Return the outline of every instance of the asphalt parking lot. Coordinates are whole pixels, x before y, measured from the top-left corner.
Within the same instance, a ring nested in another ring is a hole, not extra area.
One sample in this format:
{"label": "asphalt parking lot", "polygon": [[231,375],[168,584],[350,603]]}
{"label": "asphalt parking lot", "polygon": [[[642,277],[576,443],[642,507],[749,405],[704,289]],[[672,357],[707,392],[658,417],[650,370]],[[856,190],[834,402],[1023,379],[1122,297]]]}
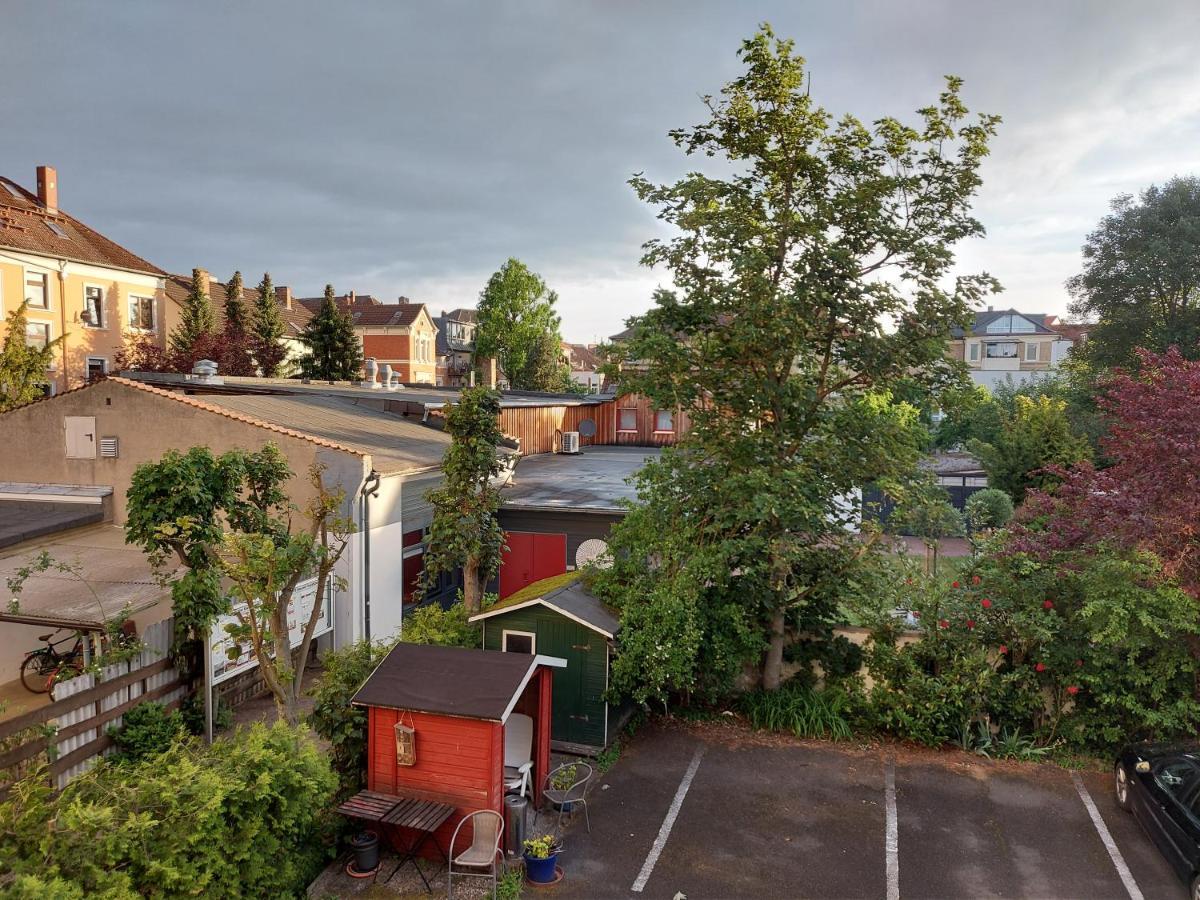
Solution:
{"label": "asphalt parking lot", "polygon": [[[1058,767],[978,760],[965,754],[864,748],[762,737],[735,728],[654,726],[643,729],[590,797],[592,834],[578,821],[568,832],[562,862],[567,878],[547,893],[562,897],[731,898],[749,897],[878,898],[1185,898],[1188,893],[1131,817],[1116,807],[1106,773],[1072,774]],[[1083,796],[1091,800],[1102,825],[1093,822]],[[1101,827],[1112,837],[1113,853],[1106,846]]]}

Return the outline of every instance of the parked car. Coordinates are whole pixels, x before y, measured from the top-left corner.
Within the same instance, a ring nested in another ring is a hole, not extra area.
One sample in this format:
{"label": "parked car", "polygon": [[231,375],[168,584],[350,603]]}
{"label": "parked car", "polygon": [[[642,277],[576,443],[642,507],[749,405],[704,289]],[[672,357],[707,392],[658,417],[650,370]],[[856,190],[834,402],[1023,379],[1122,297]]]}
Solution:
{"label": "parked car", "polygon": [[1129,745],[1119,754],[1114,771],[1116,798],[1119,806],[1131,812],[1189,888],[1192,900],[1200,900],[1200,743],[1159,744],[1142,743]]}

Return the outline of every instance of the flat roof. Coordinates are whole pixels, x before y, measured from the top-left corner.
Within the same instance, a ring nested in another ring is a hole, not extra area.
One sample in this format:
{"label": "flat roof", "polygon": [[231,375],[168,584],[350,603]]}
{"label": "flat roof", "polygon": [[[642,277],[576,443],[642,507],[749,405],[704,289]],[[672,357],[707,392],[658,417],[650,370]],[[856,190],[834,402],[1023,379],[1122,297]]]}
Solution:
{"label": "flat roof", "polygon": [[103,506],[96,504],[5,499],[0,496],[0,548],[8,547],[41,537],[66,530],[103,522],[104,516]]}
{"label": "flat roof", "polygon": [[415,644],[402,642],[394,647],[368,678],[352,699],[353,705],[372,706],[501,722],[505,721],[539,665],[566,665],[562,661],[547,657],[497,651]]}
{"label": "flat roof", "polygon": [[[70,574],[52,570],[31,575],[18,595],[17,612],[0,605],[0,621],[97,631],[127,607],[134,614],[170,597],[170,590],[159,582],[143,551],[125,543],[124,528],[115,525],[103,524],[0,550],[0,583],[4,584],[45,549],[57,562],[80,567],[86,583]],[[5,600],[13,595],[6,591]]]}
{"label": "flat roof", "polygon": [[441,430],[404,417],[358,404],[344,397],[315,394],[265,394],[261,393],[207,394],[190,398],[270,424],[288,428],[370,454],[374,468],[385,475],[440,465],[444,454],[451,441],[450,436]]}
{"label": "flat roof", "polygon": [[[238,393],[288,393],[306,395],[340,396],[353,399],[374,398],[389,398],[439,406],[456,401],[463,388],[416,384],[393,390],[366,387],[350,382],[327,383],[318,381],[306,382],[298,379],[222,376],[220,384],[203,384],[192,381],[182,374],[124,371],[119,373],[122,377],[162,386],[186,386],[195,388],[206,396],[229,392]],[[609,395],[559,393],[509,390],[501,392],[501,408],[514,408],[558,406],[594,406],[615,398]]]}
{"label": "flat roof", "polygon": [[516,466],[512,481],[502,489],[501,496],[505,507],[517,509],[548,510],[570,510],[590,512],[624,512],[623,500],[637,500],[636,488],[627,481],[649,461],[661,456],[660,448],[612,446],[587,446],[578,454],[540,454],[523,457]]}

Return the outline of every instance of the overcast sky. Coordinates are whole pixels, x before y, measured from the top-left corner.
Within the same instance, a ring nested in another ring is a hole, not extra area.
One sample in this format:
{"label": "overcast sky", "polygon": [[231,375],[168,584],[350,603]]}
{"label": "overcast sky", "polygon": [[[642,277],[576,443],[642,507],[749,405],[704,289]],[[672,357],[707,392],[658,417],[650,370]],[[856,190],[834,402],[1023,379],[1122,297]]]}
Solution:
{"label": "overcast sky", "polygon": [[1032,312],[1066,312],[1064,280],[1079,268],[1079,245],[1115,196],[1180,173],[1200,173],[1200,2],[787,2],[375,2],[64,2],[8,0],[0,30],[0,172],[32,189],[37,163],[57,165],[62,208],[173,273],[202,265],[223,281],[236,268],[253,284],[265,269],[303,295],[319,293],[325,283],[391,300],[402,294],[440,309],[473,304],[486,278],[510,255],[523,259],[558,289],[565,338],[588,342],[618,331],[626,317],[644,310],[661,275],[638,267],[639,245],[657,232],[653,212],[637,203],[625,181],[639,169],[658,181],[677,178],[687,167],[665,132],[704,120],[698,98],[736,75],[738,43],[766,19],[810,61],[813,95],[833,113],[906,115],[935,97],[945,73],[962,75],[969,107],[1004,116],[976,209],[989,235],[960,249],[960,269],[990,271],[1007,289],[996,302]]}

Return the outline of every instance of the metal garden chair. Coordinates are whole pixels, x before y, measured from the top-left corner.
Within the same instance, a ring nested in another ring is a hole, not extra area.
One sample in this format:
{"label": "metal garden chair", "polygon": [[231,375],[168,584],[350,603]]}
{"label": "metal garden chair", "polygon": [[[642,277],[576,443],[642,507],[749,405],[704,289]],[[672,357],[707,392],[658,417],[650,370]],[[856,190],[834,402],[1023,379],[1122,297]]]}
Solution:
{"label": "metal garden chair", "polygon": [[[547,773],[544,784],[543,797],[546,805],[558,813],[557,827],[560,832],[564,818],[573,816],[577,809],[582,806],[588,831],[590,835],[590,818],[587,805],[587,796],[594,774],[594,769],[590,764],[583,762],[568,762],[559,765]],[[539,813],[535,811],[535,825]]]}
{"label": "metal garden chair", "polygon": [[[503,832],[503,817],[493,810],[478,810],[467,815],[456,826],[449,846],[447,876],[448,898],[453,898],[453,880],[454,876],[467,877],[490,878],[492,883],[491,896],[495,895],[497,884],[497,860],[502,858],[500,844]],[[473,822],[473,838],[469,847],[456,856],[454,849],[460,831],[467,822]],[[488,873],[455,871],[455,866],[477,869],[487,867]]]}

